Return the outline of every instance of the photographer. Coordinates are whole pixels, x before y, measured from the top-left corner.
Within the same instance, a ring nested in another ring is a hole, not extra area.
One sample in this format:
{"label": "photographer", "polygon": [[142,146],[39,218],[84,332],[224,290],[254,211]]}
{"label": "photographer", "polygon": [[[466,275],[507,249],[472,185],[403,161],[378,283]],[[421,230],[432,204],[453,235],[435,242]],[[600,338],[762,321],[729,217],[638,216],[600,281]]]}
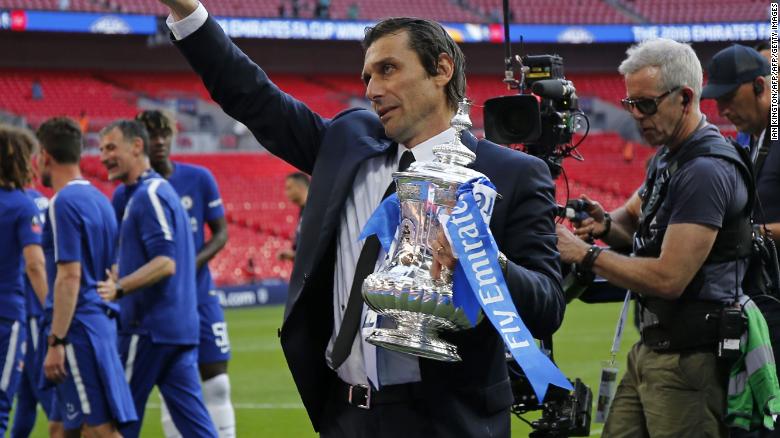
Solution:
{"label": "photographer", "polygon": [[728,436],[728,429],[724,420],[728,368],[717,358],[718,324],[714,322],[741,293],[739,285],[747,267],[745,250],[750,248],[748,169],[736,151],[702,115],[699,108],[702,80],[701,65],[690,46],[666,39],[652,39],[630,48],[618,71],[625,77],[627,97],[621,102],[638,123],[646,142],[660,148],[649,165],[645,182],[638,192],[608,220],[596,203],[591,210],[594,219],[575,230],[581,236],[592,234],[618,246],[626,246],[633,233],[633,258],[585,243],[563,226],[558,225],[559,249],[563,262],[580,264],[581,269],[591,270],[615,285],[628,288],[639,295],[641,340],[629,352],[627,371],[617,390],[604,431],[604,437],[669,436]]}
{"label": "photographer", "polygon": [[[767,130],[770,118],[770,67],[764,56],[754,49],[739,45],[733,45],[715,54],[708,67],[709,84],[703,89],[702,97],[716,100],[719,113],[730,120],[739,131],[749,135],[749,149],[754,168],[758,201],[753,210],[754,222],[762,225],[759,231],[767,233],[776,243],[780,238],[780,157],[780,142],[771,140]],[[745,292],[752,296],[767,320],[776,362],[780,346],[780,304],[771,298],[761,297],[762,293],[778,294],[776,290],[766,290],[762,283],[754,281],[756,272],[751,265]],[[749,435],[742,431],[737,432],[737,436],[770,436],[770,431],[762,430]],[[758,280],[762,273],[758,271]]]}

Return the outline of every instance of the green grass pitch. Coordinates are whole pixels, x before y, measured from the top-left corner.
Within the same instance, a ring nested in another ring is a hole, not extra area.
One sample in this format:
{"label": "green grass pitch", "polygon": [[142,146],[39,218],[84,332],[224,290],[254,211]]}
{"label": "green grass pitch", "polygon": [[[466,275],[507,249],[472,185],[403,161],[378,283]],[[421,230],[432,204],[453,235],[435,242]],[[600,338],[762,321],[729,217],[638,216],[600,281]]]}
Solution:
{"label": "green grass pitch", "polygon": [[[283,312],[282,307],[271,307],[227,310],[226,314],[233,351],[229,372],[232,386],[232,399],[236,408],[238,437],[288,437],[301,438],[315,437],[299,398],[284,360],[277,336]],[[568,306],[563,325],[554,338],[555,356],[558,365],[569,378],[580,377],[593,390],[595,399],[602,360],[608,359],[614,328],[620,309],[620,304],[587,304],[577,301]],[[159,418],[159,398],[155,393],[149,398],[141,437],[157,438],[162,436]],[[634,327],[627,327],[617,362],[622,375],[625,369],[625,355],[638,336]],[[531,429],[513,417],[513,437],[526,437]],[[32,437],[44,438],[46,429],[41,411]],[[591,436],[599,436],[603,425],[592,423]]]}

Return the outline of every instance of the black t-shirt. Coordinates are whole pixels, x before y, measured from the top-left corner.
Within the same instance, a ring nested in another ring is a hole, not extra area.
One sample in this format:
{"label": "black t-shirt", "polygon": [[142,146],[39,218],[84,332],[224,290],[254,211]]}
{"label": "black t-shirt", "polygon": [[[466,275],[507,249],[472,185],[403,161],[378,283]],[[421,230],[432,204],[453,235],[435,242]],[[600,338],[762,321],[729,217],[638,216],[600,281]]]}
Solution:
{"label": "black t-shirt", "polygon": [[[703,156],[693,159],[683,164],[671,177],[667,193],[651,225],[651,229],[663,229],[673,224],[698,224],[720,229],[726,219],[738,216],[747,205],[748,199],[747,187],[736,164],[720,158]],[[733,300],[735,283],[740,284],[747,267],[747,260],[736,262],[710,263],[702,267],[704,281],[699,298],[726,301]],[[692,135],[687,144],[697,141],[717,130],[713,125],[707,125]],[[662,170],[676,154],[660,160],[657,165]]]}

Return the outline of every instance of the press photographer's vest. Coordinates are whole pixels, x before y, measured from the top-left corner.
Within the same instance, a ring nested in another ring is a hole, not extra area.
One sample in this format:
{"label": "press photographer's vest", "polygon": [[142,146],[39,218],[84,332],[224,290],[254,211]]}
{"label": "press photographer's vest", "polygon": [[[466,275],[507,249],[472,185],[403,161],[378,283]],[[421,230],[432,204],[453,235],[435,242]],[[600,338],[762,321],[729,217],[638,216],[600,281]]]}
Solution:
{"label": "press photographer's vest", "polygon": [[701,293],[704,282],[704,265],[733,261],[748,257],[751,253],[752,230],[750,219],[755,193],[751,166],[747,154],[735,147],[713,130],[713,132],[695,135],[677,151],[676,156],[669,158],[667,166],[662,167],[658,164],[669,156],[668,148],[660,151],[649,164],[643,192],[639,226],[634,238],[634,255],[644,257],[659,257],[667,226],[654,227],[657,213],[668,193],[669,184],[675,173],[687,163],[695,158],[707,156],[725,160],[735,165],[746,184],[748,196],[747,206],[738,214],[725,218],[707,258],[679,299],[672,300],[650,297],[640,297],[642,342],[651,348],[664,351],[676,351],[714,347],[717,341],[717,324],[709,315],[718,313],[724,304]]}

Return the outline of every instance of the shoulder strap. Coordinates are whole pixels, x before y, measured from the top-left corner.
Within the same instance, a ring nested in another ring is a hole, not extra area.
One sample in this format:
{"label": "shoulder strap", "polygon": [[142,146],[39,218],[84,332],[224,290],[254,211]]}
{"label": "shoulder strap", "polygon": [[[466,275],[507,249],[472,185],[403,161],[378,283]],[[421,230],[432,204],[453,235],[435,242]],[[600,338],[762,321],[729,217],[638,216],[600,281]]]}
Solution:
{"label": "shoulder strap", "polygon": [[753,165],[747,150],[730,138],[722,143],[711,143],[707,145],[698,145],[689,149],[678,155],[674,161],[669,165],[670,177],[686,163],[698,157],[707,156],[723,159],[735,164],[747,186],[748,200],[745,211],[752,212],[755,201],[755,175]]}
{"label": "shoulder strap", "polygon": [[769,149],[770,137],[769,132],[765,132],[763,140],[761,146],[760,144],[756,160],[754,164],[754,170],[756,178],[761,171],[763,167],[765,161],[768,155]]}

